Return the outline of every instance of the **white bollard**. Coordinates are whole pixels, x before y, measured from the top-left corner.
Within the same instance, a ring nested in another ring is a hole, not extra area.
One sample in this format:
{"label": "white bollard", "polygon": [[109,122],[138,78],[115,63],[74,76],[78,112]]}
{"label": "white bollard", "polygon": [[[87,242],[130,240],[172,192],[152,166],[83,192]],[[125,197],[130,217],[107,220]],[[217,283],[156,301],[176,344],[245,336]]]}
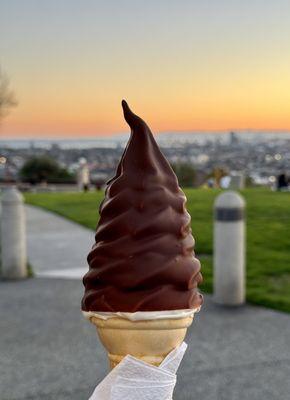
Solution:
{"label": "white bollard", "polygon": [[10,187],[4,191],[1,201],[2,205],[1,232],[1,239],[2,277],[6,279],[18,279],[27,277],[27,266],[26,243],[25,220],[25,212],[23,204],[23,195],[14,187]]}
{"label": "white bollard", "polygon": [[227,191],[218,196],[214,205],[214,214],[215,218],[214,229],[214,299],[216,303],[227,305],[242,305],[245,301],[245,201],[239,194],[233,191]]}
{"label": "white bollard", "polygon": [[83,162],[80,166],[77,173],[77,182],[78,190],[81,191],[87,190],[89,189],[90,181],[90,171],[88,165],[88,164]]}

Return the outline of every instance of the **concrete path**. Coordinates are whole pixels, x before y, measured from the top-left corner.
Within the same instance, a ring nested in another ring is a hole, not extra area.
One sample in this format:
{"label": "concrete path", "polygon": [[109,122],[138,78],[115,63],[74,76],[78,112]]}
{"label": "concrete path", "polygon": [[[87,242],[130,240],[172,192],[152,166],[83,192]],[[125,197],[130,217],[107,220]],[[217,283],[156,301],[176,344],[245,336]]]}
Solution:
{"label": "concrete path", "polygon": [[86,257],[94,242],[94,233],[90,230],[57,215],[35,207],[26,206],[28,258],[31,265],[36,276],[43,276],[59,278],[71,278],[80,279],[88,269]]}
{"label": "concrete path", "polygon": [[[83,289],[81,282],[76,280],[39,278],[18,282],[0,282],[0,400],[87,400],[92,392],[94,387],[106,374],[107,362],[105,352],[97,340],[94,328],[80,314],[80,305]],[[196,318],[189,332],[187,339],[189,347],[180,369],[174,400],[268,400],[289,399],[290,387],[290,315],[248,306],[236,309],[226,309],[213,304],[210,297],[206,297],[205,306]]]}
{"label": "concrete path", "polygon": [[[84,320],[80,312],[80,305],[83,289],[81,279],[58,279],[52,274],[55,278],[41,278],[15,282],[0,282],[0,400],[87,400],[91,394],[94,387],[106,374],[106,354],[96,337],[94,328]],[[224,308],[213,304],[211,297],[207,296],[202,310],[197,316],[188,334],[187,340],[189,347],[180,369],[174,400],[273,400],[290,398],[290,315],[252,306],[237,308]],[[47,213],[29,208],[28,215],[29,225],[28,229],[29,253],[31,262],[38,273],[51,272],[56,264],[62,268],[57,271],[68,271],[86,268],[84,259],[92,240],[92,233],[76,225]],[[59,246],[54,249],[55,242]]]}

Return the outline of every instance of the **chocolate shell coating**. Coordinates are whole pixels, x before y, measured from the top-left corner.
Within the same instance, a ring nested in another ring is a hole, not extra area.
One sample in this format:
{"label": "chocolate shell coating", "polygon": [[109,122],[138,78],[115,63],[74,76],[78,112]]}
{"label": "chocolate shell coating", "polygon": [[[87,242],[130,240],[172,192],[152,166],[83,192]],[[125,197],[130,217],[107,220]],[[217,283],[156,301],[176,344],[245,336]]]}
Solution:
{"label": "chocolate shell coating", "polygon": [[194,256],[194,240],[191,234],[190,216],[185,207],[186,197],[179,187],[176,175],[161,152],[147,124],[132,112],[124,100],[122,104],[125,118],[131,129],[131,136],[118,166],[116,176],[108,182],[104,200],[100,206],[100,218],[97,228],[94,245],[88,256],[89,270],[84,277],[85,292],[82,302],[82,310],[87,311],[133,312],[140,311],[154,311],[197,308],[202,304],[202,298],[197,289],[197,285],[201,282],[200,263]]}

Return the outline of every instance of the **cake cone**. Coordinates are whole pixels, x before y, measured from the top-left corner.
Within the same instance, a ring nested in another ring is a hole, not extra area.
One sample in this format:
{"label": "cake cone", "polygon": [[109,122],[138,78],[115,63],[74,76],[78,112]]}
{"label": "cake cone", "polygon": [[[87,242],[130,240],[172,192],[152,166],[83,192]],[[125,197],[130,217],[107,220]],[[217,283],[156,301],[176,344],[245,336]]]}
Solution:
{"label": "cake cone", "polygon": [[183,342],[188,328],[191,324],[193,320],[193,316],[176,319],[162,319],[138,321],[132,321],[116,317],[105,320],[94,316],[89,319],[97,328],[98,335],[102,343],[107,350],[111,369],[113,369],[125,356],[129,354],[137,358],[153,365],[158,366],[169,353]]}

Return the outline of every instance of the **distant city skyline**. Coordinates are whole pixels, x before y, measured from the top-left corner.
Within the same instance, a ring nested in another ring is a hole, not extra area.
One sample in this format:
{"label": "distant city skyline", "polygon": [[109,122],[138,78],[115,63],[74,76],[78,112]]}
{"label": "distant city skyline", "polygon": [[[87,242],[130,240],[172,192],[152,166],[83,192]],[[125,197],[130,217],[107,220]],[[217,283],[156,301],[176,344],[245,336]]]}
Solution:
{"label": "distant city skyline", "polygon": [[61,0],[41,1],[0,0],[0,66],[8,74],[19,104],[0,125],[0,137],[31,138],[70,138],[108,136],[128,132],[128,127],[123,118],[120,102],[125,97],[133,110],[148,122],[154,132],[222,131],[238,130],[275,131],[290,131],[290,54],[289,50],[290,34],[290,2],[286,0],[267,1],[263,0],[220,0],[216,2],[188,0],[109,1],[87,0]]}

